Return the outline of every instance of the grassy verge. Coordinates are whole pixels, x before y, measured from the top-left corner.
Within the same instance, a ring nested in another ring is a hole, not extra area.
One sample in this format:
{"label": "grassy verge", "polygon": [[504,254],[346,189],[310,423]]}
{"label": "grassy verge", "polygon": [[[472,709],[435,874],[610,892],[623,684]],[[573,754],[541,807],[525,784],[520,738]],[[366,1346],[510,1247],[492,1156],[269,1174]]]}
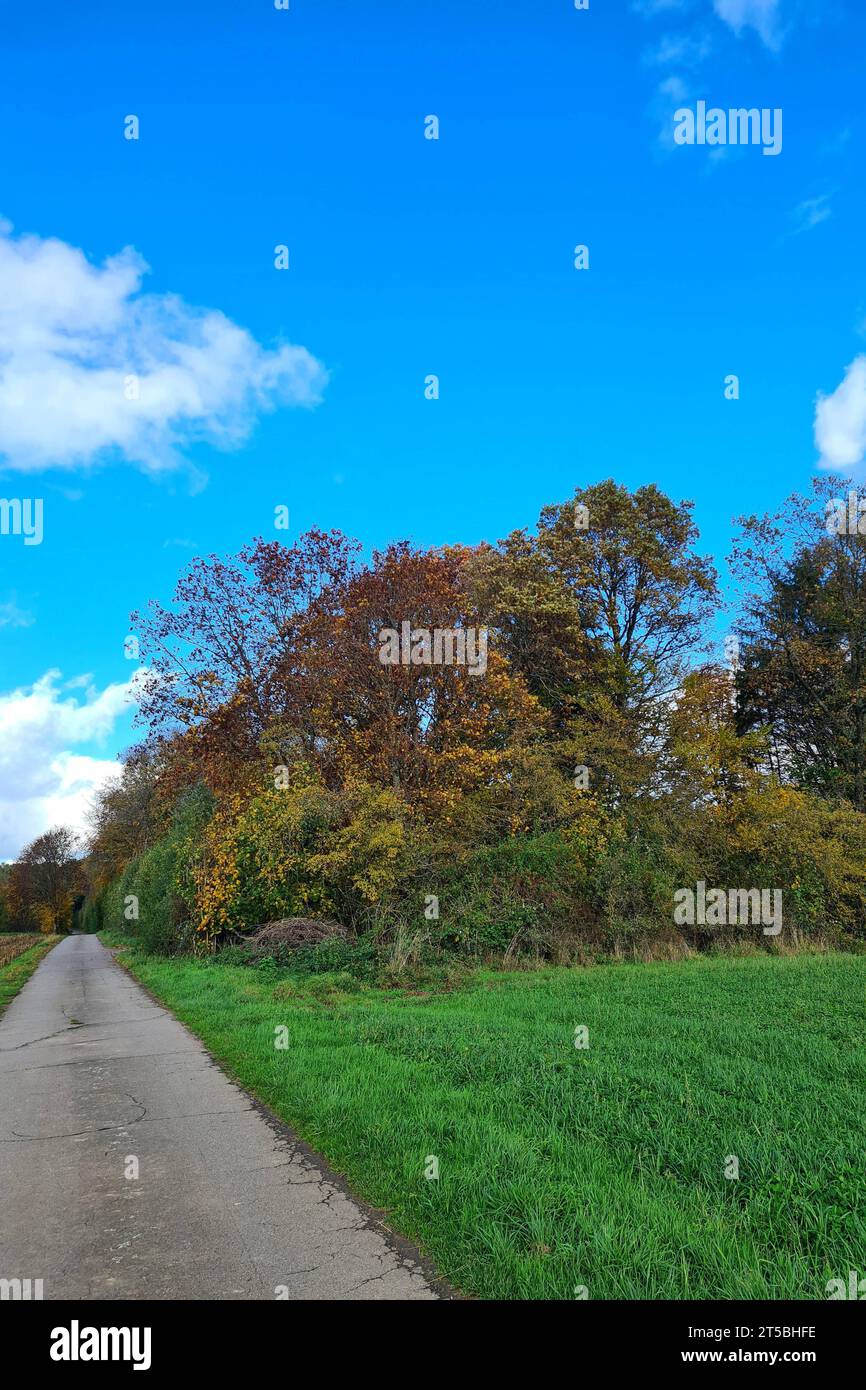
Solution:
{"label": "grassy verge", "polygon": [[18,992],[33,973],[41,960],[59,939],[55,936],[40,937],[32,936],[19,936],[5,939],[0,938],[0,1008],[0,1016],[14,995]]}
{"label": "grassy verge", "polygon": [[[866,1180],[863,1169],[866,1069],[861,1038],[866,958],[841,955],[697,959],[664,965],[621,965],[502,974],[481,971],[453,993],[410,993],[364,988],[344,977],[311,979],[202,961],[145,957],[131,951],[123,957],[137,977],[185,1021],[239,1080],[284,1118],[402,1232],[422,1244],[445,1276],[468,1293],[487,1298],[573,1298],[582,1286],[591,1298],[824,1298],[827,1279],[866,1269]],[[589,1047],[575,1047],[575,1028],[587,1027]],[[439,1180],[425,1178],[434,1157]],[[275,1047],[280,1027],[287,1047]]]}

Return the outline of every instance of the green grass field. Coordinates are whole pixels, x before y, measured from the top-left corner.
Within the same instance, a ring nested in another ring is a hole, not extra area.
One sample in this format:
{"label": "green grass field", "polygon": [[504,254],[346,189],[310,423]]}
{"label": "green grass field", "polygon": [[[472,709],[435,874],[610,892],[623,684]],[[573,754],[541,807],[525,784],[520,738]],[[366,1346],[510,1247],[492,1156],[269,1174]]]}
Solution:
{"label": "green grass field", "polygon": [[0,1016],[12,998],[23,986],[26,981],[32,974],[43,957],[59,938],[54,936],[44,937],[19,935],[0,938],[0,1004]]}
{"label": "green grass field", "polygon": [[[135,974],[201,1037],[226,1068],[301,1134],[405,1235],[418,1241],[445,1277],[468,1294],[488,1298],[573,1298],[583,1285],[591,1298],[683,1299],[824,1298],[827,1279],[866,1269],[863,1018],[866,957],[842,955],[692,959],[686,962],[479,975],[455,992],[340,991],[234,966],[131,956],[125,957]],[[577,1026],[588,1027],[588,1049],[574,1047]],[[438,1158],[439,1181],[424,1177],[430,1155]],[[278,1026],[287,1028],[288,1050],[274,1047]],[[739,1179],[725,1178],[731,1155],[739,1160]]]}

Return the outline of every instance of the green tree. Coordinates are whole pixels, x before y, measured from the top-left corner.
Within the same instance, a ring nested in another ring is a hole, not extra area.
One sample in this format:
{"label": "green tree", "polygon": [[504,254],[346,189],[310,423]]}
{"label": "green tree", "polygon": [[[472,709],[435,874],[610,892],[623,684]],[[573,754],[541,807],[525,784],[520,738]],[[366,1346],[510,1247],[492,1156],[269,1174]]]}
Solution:
{"label": "green tree", "polygon": [[632,491],[609,480],[576,491],[572,501],[543,508],[534,534],[517,531],[496,546],[465,553],[466,576],[480,609],[488,613],[503,652],[548,709],[564,755],[593,769],[595,786],[616,800],[651,786],[670,701],[704,642],[706,627],[718,603],[717,577],[710,561],[696,553],[697,531],[688,502],[675,503],[652,484]]}
{"label": "green tree", "polygon": [[845,499],[850,486],[838,477],[816,479],[812,498],[793,495],[775,516],[740,518],[741,532],[734,549],[733,566],[746,585],[740,629],[742,641],[737,683],[740,730],[767,729],[769,766],[781,780],[813,789],[826,797],[848,799],[858,810],[866,810],[866,534],[846,529],[838,533],[828,529],[827,505],[836,497]]}

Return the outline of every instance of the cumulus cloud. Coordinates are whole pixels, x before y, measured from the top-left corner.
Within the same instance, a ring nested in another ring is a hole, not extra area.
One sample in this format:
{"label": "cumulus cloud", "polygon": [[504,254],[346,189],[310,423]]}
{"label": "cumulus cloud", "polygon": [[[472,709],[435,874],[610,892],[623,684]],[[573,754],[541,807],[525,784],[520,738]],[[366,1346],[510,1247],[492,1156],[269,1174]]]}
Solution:
{"label": "cumulus cloud", "polygon": [[750,28],[756,31],[768,48],[775,49],[780,47],[782,42],[781,19],[781,0],[713,0],[713,7],[717,15],[739,36],[744,29]]}
{"label": "cumulus cloud", "polygon": [[[784,38],[782,19],[783,0],[709,0],[713,12],[738,37],[750,29],[756,32],[767,47],[773,50],[780,48]],[[703,8],[708,0],[632,0],[631,8],[649,20],[660,16],[670,19],[676,18],[680,13],[691,13],[699,3],[701,14],[708,12]]]}
{"label": "cumulus cloud", "polygon": [[67,824],[80,831],[86,829],[88,812],[95,790],[121,771],[117,762],[107,757],[96,756],[112,734],[119,716],[127,712],[135,698],[136,676],[124,684],[111,684],[99,691],[86,676],[62,683],[61,673],[52,669],[32,685],[0,694],[0,860],[15,858],[25,844],[54,824]]}
{"label": "cumulus cloud", "polygon": [[7,465],[21,470],[80,467],[114,456],[155,473],[180,466],[186,446],[200,440],[226,450],[244,443],[260,413],[286,405],[309,406],[318,402],[328,374],[305,347],[285,344],[269,349],[218,310],[192,307],[175,294],[144,294],[140,288],[149,266],[130,246],[98,265],[61,239],[13,235],[10,223],[0,221],[0,449]]}
{"label": "cumulus cloud", "polygon": [[814,424],[815,444],[821,456],[821,465],[828,468],[856,469],[866,461],[866,355],[861,354],[848,366],[842,381],[831,395],[818,394]]}

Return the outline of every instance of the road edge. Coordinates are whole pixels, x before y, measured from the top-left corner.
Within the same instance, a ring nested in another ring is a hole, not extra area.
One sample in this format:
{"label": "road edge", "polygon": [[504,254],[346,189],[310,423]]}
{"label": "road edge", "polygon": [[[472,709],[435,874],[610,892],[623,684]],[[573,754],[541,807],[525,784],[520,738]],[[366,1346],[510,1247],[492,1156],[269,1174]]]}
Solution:
{"label": "road edge", "polygon": [[227,1067],[214,1057],[204,1040],[176,1015],[169,1005],[140,980],[119,955],[124,947],[110,947],[99,941],[112,960],[151,1000],[162,1008],[201,1046],[214,1066],[249,1099],[252,1106],[281,1140],[289,1143],[300,1156],[325,1179],[356,1205],[365,1218],[364,1228],[373,1230],[380,1235],[405,1267],[413,1267],[421,1272],[439,1301],[471,1301],[468,1296],[454,1287],[438,1273],[430,1258],[413,1242],[388,1225],[385,1210],[374,1207],[358,1195],[345,1176],[332,1168],[325,1158],[314,1149],[285,1121],[253,1092]]}

